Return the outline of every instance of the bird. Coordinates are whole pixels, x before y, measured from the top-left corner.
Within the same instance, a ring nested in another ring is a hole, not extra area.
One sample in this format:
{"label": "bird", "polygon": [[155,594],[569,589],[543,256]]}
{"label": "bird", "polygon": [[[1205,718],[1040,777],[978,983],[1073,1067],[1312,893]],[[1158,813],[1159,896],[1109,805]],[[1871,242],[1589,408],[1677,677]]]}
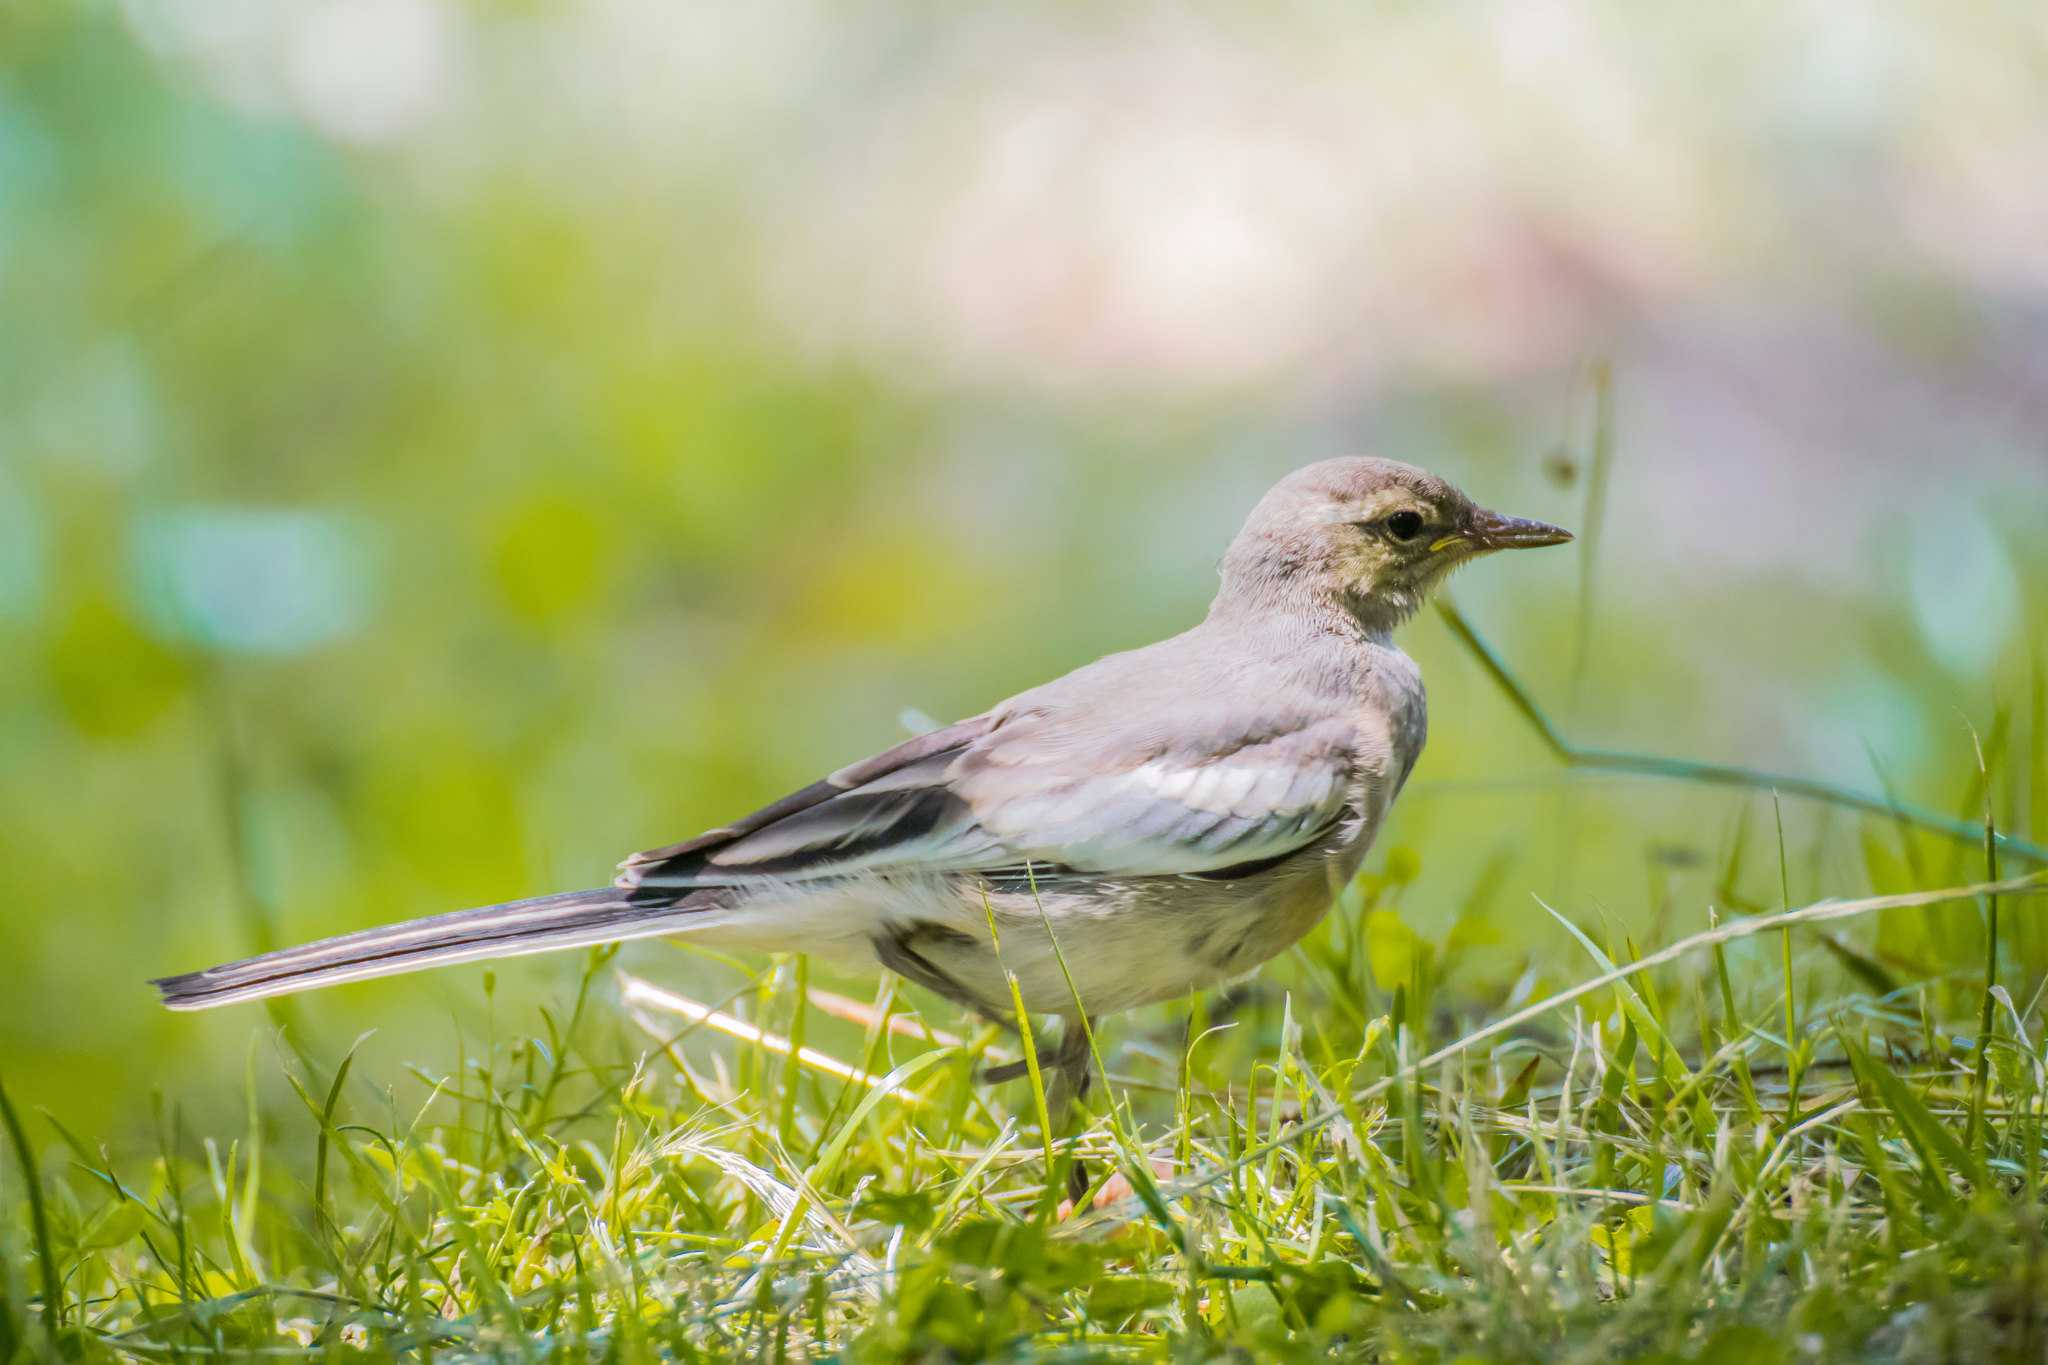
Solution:
{"label": "bird", "polygon": [[[343,935],[153,982],[171,1010],[197,1010],[437,966],[661,936],[744,950],[810,952],[860,968],[882,967],[1006,1027],[1017,1028],[1016,998],[1030,1017],[1058,1016],[1065,1031],[1044,1057],[1071,1091],[1086,1092],[1088,1040],[1098,1018],[1241,978],[1309,933],[1354,876],[1425,745],[1428,706],[1419,667],[1392,639],[1452,570],[1493,551],[1564,544],[1572,534],[1553,525],[1486,511],[1440,476],[1390,459],[1345,456],[1297,468],[1264,494],[1222,557],[1218,590],[1203,620],[1167,640],[1099,659],[971,717],[893,745],[722,827],[625,858],[612,885],[458,911]],[[984,1073],[997,1082],[1023,1074],[1018,1062]]]}

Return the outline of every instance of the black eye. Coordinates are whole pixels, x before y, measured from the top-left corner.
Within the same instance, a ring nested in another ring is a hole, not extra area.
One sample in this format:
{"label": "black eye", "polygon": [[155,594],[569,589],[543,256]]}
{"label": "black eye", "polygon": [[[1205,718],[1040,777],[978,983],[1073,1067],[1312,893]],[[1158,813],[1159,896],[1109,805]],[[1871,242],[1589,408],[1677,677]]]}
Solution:
{"label": "black eye", "polygon": [[1403,510],[1394,513],[1387,517],[1384,523],[1388,532],[1395,540],[1404,542],[1413,540],[1422,533],[1424,526],[1424,519],[1420,513],[1412,510]]}

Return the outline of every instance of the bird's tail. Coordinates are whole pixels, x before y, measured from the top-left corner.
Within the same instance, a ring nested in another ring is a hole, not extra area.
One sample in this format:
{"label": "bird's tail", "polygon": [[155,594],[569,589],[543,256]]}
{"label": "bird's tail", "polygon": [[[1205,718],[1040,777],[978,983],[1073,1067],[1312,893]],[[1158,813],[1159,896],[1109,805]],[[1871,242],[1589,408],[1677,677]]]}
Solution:
{"label": "bird's tail", "polygon": [[155,980],[166,1006],[175,1010],[195,1010],[467,961],[522,955],[672,933],[706,923],[704,912],[718,904],[716,893],[689,893],[674,901],[634,902],[629,892],[609,887],[522,900],[413,920],[294,947],[192,973]]}

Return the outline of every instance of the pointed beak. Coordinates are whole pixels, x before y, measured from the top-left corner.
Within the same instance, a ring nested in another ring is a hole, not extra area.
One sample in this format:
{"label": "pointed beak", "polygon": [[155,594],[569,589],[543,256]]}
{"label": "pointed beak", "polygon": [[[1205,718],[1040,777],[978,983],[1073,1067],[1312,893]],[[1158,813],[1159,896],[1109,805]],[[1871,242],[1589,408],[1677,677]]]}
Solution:
{"label": "pointed beak", "polygon": [[1455,535],[1438,542],[1438,547],[1444,547],[1446,542],[1461,542],[1473,552],[1482,553],[1505,549],[1532,548],[1569,543],[1575,538],[1571,532],[1544,522],[1507,516],[1480,508],[1475,512],[1467,526]]}

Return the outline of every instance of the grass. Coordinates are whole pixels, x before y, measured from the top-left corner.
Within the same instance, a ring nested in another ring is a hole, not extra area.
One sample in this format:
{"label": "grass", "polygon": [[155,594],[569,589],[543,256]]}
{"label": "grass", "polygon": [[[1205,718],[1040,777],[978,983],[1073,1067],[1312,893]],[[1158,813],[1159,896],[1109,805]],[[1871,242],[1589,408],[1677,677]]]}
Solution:
{"label": "grass", "polygon": [[[1939,979],[1829,999],[1796,1040],[1771,1036],[1772,1001],[1748,1020],[1726,1012],[1728,951],[1748,939],[1902,912],[1973,916],[1984,888],[1830,903],[1725,922],[1646,955],[1609,951],[1578,930],[1590,974],[1559,993],[1432,1047],[1444,1007],[1421,964],[1388,998],[1329,944],[1331,979],[1360,989],[1318,1005],[1317,1028],[1284,1011],[1271,1053],[1228,1075],[1206,1061],[1214,1034],[1194,1031],[1108,1088],[1113,1107],[1049,1140],[1031,1093],[994,1093],[972,1077],[991,1040],[932,1037],[887,983],[866,1010],[855,1062],[831,1068],[788,1038],[808,1001],[792,963],[748,986],[754,1037],[704,1070],[699,1030],[737,1021],[725,1010],[663,1011],[657,992],[630,989],[615,1007],[605,955],[595,955],[565,1016],[476,1050],[459,1069],[380,1090],[347,1073],[294,1075],[304,1112],[274,1135],[257,1115],[240,1139],[196,1141],[169,1112],[159,1153],[123,1168],[54,1126],[69,1169],[39,1172],[9,1108],[14,1153],[45,1200],[10,1259],[4,1339],[18,1357],[214,1353],[782,1358],[1031,1355],[1143,1358],[1318,1347],[1364,1358],[1534,1357],[2039,1358],[2048,1337],[2041,1295],[2042,1128],[2048,1072],[2038,1016],[1994,984],[1992,1028],[1969,1037],[1944,1022],[1986,983]],[[1107,1190],[1077,1217],[1061,1207],[1065,1161],[1080,1154]],[[1999,888],[2024,914],[2048,886],[2035,877]],[[1803,1095],[1783,1093],[1795,1066],[1810,1075]],[[273,1143],[313,1157],[296,1170]]]}

